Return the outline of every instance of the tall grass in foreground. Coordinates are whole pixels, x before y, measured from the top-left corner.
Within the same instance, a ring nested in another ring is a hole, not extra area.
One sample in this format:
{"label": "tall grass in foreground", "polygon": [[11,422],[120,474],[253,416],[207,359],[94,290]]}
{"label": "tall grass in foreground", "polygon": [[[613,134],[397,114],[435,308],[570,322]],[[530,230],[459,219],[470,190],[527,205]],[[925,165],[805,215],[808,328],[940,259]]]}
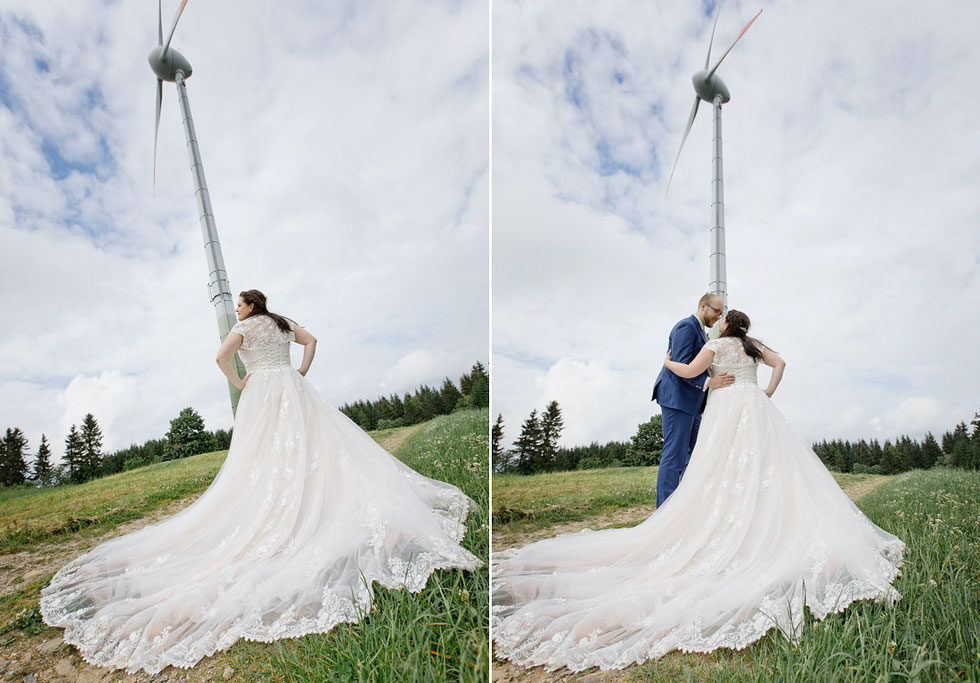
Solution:
{"label": "tall grass in foreground", "polygon": [[797,647],[773,630],[761,640],[741,651],[722,650],[706,655],[671,653],[659,660],[648,662],[634,670],[633,679],[644,681],[683,680],[750,681],[980,681],[980,472],[941,469],[903,473],[857,503],[875,524],[899,536],[908,545],[901,574],[893,584],[904,597],[892,607],[865,600],[852,603],[845,611],[818,622],[807,612],[805,633]]}
{"label": "tall grass in foreground", "polygon": [[[376,601],[368,618],[357,624],[339,626],[327,634],[314,634],[295,640],[283,640],[272,644],[240,643],[232,648],[248,680],[301,681],[488,681],[488,568],[486,564],[477,571],[441,570],[433,573],[425,590],[414,595],[403,590],[376,589]],[[489,418],[486,408],[437,417],[408,439],[395,455],[421,474],[455,484],[477,502],[477,509],[469,515],[463,546],[486,562],[489,546],[488,438]]]}

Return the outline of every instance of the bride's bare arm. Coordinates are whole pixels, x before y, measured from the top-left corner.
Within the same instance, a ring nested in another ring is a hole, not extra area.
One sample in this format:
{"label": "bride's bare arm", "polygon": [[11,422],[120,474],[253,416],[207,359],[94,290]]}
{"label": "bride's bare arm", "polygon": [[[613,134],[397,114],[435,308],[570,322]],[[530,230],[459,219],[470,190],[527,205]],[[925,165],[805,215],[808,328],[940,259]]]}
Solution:
{"label": "bride's bare arm", "polygon": [[773,369],[769,385],[765,392],[770,398],[781,380],[786,363],[778,354],[766,347],[763,347],[763,362],[768,366],[772,367]]}
{"label": "bride's bare arm", "polygon": [[691,362],[687,364],[671,360],[670,349],[668,352],[665,363],[665,366],[674,373],[683,378],[692,378],[701,374],[707,370],[711,364],[714,354],[713,350],[705,346]]}
{"label": "bride's bare arm", "polygon": [[217,353],[216,361],[223,374],[226,376],[231,384],[240,390],[244,388],[246,381],[239,377],[231,365],[231,358],[240,347],[243,342],[243,336],[237,332],[229,332],[225,338]]}
{"label": "bride's bare arm", "polygon": [[303,360],[298,371],[301,375],[305,376],[311,365],[315,354],[316,346],[316,338],[306,330],[298,325],[295,325],[294,330],[296,342],[304,346]]}

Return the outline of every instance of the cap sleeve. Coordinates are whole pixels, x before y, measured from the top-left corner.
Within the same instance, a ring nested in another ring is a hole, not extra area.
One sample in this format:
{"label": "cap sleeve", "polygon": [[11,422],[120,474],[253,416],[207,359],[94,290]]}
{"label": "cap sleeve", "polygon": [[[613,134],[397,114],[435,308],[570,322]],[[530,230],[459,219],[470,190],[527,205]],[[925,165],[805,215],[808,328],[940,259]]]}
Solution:
{"label": "cap sleeve", "polygon": [[708,348],[713,352],[717,354],[719,348],[722,344],[722,340],[723,339],[719,338],[709,340],[705,343],[703,348]]}
{"label": "cap sleeve", "polygon": [[249,325],[247,319],[238,322],[231,328],[230,332],[235,332],[243,336],[242,347],[249,347],[248,334]]}

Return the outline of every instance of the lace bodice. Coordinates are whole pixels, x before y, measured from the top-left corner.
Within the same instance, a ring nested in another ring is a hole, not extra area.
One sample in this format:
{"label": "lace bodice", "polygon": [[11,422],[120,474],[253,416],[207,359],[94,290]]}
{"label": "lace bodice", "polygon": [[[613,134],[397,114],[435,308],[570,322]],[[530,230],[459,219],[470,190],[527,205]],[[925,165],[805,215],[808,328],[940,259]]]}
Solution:
{"label": "lace bodice", "polygon": [[704,347],[712,349],[715,353],[711,366],[711,376],[726,372],[736,377],[733,386],[746,385],[757,385],[757,372],[760,361],[749,357],[745,352],[741,340],[733,337],[721,337],[707,342]]}
{"label": "lace bodice", "polygon": [[290,343],[295,341],[294,325],[290,323],[291,330],[287,333],[280,329],[274,320],[265,315],[254,315],[237,323],[230,331],[243,335],[243,343],[239,350],[239,355],[245,365],[247,374],[263,370],[279,370],[290,365]]}

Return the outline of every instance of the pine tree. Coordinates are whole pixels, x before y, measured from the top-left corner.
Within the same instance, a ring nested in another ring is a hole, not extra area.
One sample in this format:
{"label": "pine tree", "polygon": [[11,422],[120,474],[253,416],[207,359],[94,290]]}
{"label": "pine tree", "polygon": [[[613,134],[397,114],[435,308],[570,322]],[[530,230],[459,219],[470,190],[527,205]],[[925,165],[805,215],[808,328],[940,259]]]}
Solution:
{"label": "pine tree", "polygon": [[921,458],[923,468],[928,469],[933,467],[941,458],[943,454],[937,441],[931,432],[928,432],[921,447]]}
{"label": "pine tree", "polygon": [[47,485],[50,481],[52,476],[51,453],[45,434],[42,435],[37,455],[34,465],[34,470],[32,478],[37,481],[42,485]]}
{"label": "pine tree", "polygon": [[881,462],[880,462],[882,474],[895,474],[901,471],[901,467],[900,456],[897,447],[889,441],[886,441],[882,450]]}
{"label": "pine tree", "polygon": [[84,453],[81,435],[73,423],[66,439],[65,449],[64,462],[69,480],[74,483],[79,483],[85,481],[85,466],[83,453]]}
{"label": "pine tree", "polygon": [[943,434],[941,441],[943,454],[948,457],[952,454],[955,443],[955,439],[953,433],[948,431]]}
{"label": "pine tree", "polygon": [[83,479],[87,480],[99,476],[101,468],[102,456],[102,433],[92,413],[87,413],[83,420],[81,431]]}
{"label": "pine tree", "polygon": [[523,474],[530,474],[535,472],[534,465],[539,459],[542,442],[541,427],[536,408],[534,409],[527,420],[523,423],[520,435],[514,444],[518,460],[518,471]]}
{"label": "pine tree", "polygon": [[871,467],[880,466],[883,450],[877,439],[873,439],[870,445],[871,453]]}
{"label": "pine tree", "polygon": [[396,420],[404,417],[404,404],[401,398],[396,394],[392,394],[388,397],[392,407],[393,419]]}
{"label": "pine tree", "polygon": [[502,464],[503,452],[502,446],[503,432],[503,424],[502,414],[498,414],[498,417],[491,431],[491,460],[494,471],[501,471],[497,466]]}
{"label": "pine tree", "polygon": [[855,462],[863,465],[868,468],[877,463],[872,461],[872,451],[870,445],[862,439],[855,446]]}
{"label": "pine tree", "polygon": [[449,414],[455,410],[460,400],[464,398],[463,394],[447,376],[443,382],[439,392],[439,398],[442,414]]}
{"label": "pine tree", "polygon": [[417,399],[410,394],[406,393],[403,400],[403,414],[406,425],[416,424],[423,421],[423,413]]}
{"label": "pine tree", "polygon": [[963,439],[956,440],[950,460],[953,467],[968,469],[973,469],[974,450],[970,441]]}
{"label": "pine tree", "polygon": [[20,429],[16,428],[7,428],[5,435],[0,443],[0,485],[16,485],[26,481],[28,470],[23,451],[27,448],[27,441]]}
{"label": "pine tree", "polygon": [[541,451],[538,464],[536,463],[535,471],[549,471],[553,469],[558,447],[558,443],[564,424],[559,405],[554,399],[547,406],[541,417]]}
{"label": "pine tree", "polygon": [[903,435],[896,440],[896,447],[898,455],[899,467],[900,472],[913,469],[915,460],[915,454],[912,445],[911,439],[907,435]]}

